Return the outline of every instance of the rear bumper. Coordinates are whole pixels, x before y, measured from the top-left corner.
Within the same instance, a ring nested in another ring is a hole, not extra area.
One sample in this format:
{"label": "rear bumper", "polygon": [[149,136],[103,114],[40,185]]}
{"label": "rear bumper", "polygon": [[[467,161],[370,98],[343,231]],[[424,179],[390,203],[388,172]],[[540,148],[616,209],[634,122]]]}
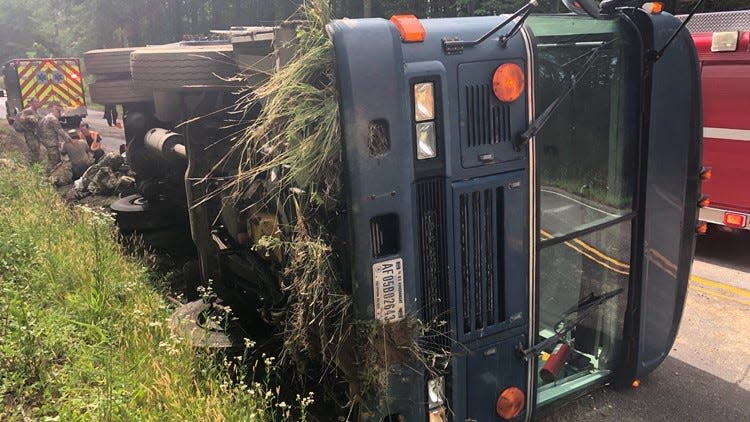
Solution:
{"label": "rear bumper", "polygon": [[[748,225],[748,219],[750,219],[750,215],[747,213],[716,208],[707,207],[700,209],[699,220],[705,222],[729,227],[746,230],[750,230],[750,225]],[[726,213],[730,213],[745,216],[745,223],[744,227],[730,226],[724,223],[724,218]]]}

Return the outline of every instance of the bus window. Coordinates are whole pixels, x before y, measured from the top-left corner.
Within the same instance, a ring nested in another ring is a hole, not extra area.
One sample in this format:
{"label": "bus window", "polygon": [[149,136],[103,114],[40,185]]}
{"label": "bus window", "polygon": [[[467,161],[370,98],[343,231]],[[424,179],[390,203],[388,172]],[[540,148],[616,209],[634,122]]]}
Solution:
{"label": "bus window", "polygon": [[[530,23],[539,40],[537,62],[537,108],[542,111],[569,85],[572,77],[580,73],[588,57],[597,49],[598,55],[573,92],[563,103],[537,137],[538,162],[540,185],[540,226],[553,235],[565,235],[627,216],[632,211],[636,169],[637,109],[637,89],[630,88],[625,81],[637,82],[639,74],[637,67],[629,64],[638,62],[637,58],[624,56],[638,52],[638,47],[627,42],[626,33],[616,21],[592,21],[579,18],[560,18],[545,17],[532,19]],[[579,29],[581,20],[589,26],[598,26],[597,31],[583,35],[570,34],[563,31]],[[552,28],[548,21],[559,21],[559,34],[545,34]],[[543,34],[536,34],[535,24],[540,21],[546,23]]]}
{"label": "bus window", "polygon": [[[630,276],[632,221],[637,169],[639,80],[641,72],[636,65],[640,47],[624,22],[619,20],[595,21],[574,17],[543,16],[530,19],[529,23],[537,38],[537,105],[542,111],[569,86],[574,76],[579,76],[592,54],[596,56],[570,96],[565,99],[536,139],[539,188],[539,209],[538,342],[554,337],[565,329],[565,342],[554,343],[538,358],[537,405],[540,406],[585,387],[611,373],[617,363],[622,343],[623,327]],[[599,305],[576,312],[576,306],[606,295],[611,296]],[[565,353],[562,368],[553,368],[557,353]]]}

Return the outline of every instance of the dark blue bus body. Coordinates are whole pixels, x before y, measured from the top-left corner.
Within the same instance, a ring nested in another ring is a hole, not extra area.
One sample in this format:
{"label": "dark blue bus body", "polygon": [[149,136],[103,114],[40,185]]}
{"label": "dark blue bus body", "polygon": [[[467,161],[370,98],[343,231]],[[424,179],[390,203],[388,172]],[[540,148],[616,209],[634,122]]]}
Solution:
{"label": "dark blue bus body", "polygon": [[[329,25],[335,49],[343,133],[349,215],[349,269],[358,317],[389,322],[411,317],[430,329],[418,340],[432,362],[397,362],[390,369],[388,389],[360,410],[360,420],[456,420],[497,421],[502,392],[513,386],[525,394],[525,407],[512,420],[531,419],[536,412],[610,380],[628,383],[658,367],[673,344],[684,302],[693,250],[700,182],[701,110],[697,59],[689,34],[683,30],[657,61],[655,54],[680,25],[668,14],[650,15],[639,9],[626,9],[608,19],[596,20],[575,16],[532,16],[504,47],[499,40],[514,26],[509,24],[483,42],[460,49],[446,48],[446,41],[475,41],[506,18],[502,16],[421,20],[425,39],[406,43],[396,24],[382,19],[338,20]],[[495,93],[493,78],[504,63],[522,68],[524,88],[519,98],[502,102]],[[574,79],[575,85],[539,132],[527,139],[521,137],[538,116],[568,89]],[[569,349],[556,373],[542,378],[539,372],[557,358],[562,343]],[[529,347],[552,338],[551,346],[529,355]],[[613,297],[585,310],[579,307],[609,293]]]}

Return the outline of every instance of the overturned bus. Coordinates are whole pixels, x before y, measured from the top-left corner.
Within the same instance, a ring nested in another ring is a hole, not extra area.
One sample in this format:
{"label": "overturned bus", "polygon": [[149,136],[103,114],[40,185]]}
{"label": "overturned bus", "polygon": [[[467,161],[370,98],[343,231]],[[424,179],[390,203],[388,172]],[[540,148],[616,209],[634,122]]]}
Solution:
{"label": "overturned bus", "polygon": [[[389,368],[387,389],[369,397],[358,413],[361,421],[465,421],[528,420],[543,410],[606,382],[629,385],[655,369],[666,357],[675,338],[685,299],[701,200],[701,101],[697,56],[689,34],[674,17],[655,6],[614,7],[612,2],[576,2],[576,15],[532,15],[533,1],[513,15],[438,19],[397,16],[391,19],[352,19],[331,21],[327,29],[333,44],[339,96],[346,205],[341,253],[357,318],[390,324],[409,316],[425,321],[445,321],[431,341],[450,353],[437,371],[406,363]],[[186,209],[204,281],[213,280],[229,302],[258,307],[257,279],[278,277],[248,243],[254,238],[245,208],[208,192],[235,176],[231,166],[216,168],[228,130],[225,111],[236,98],[227,83],[138,87],[145,56],[180,53],[173,51],[131,50],[132,83],[140,94],[123,101],[129,158],[145,197],[137,200],[159,209]],[[289,31],[277,28],[247,28],[232,35],[224,48],[238,62],[247,57],[265,57]],[[278,49],[272,63],[284,62]]]}

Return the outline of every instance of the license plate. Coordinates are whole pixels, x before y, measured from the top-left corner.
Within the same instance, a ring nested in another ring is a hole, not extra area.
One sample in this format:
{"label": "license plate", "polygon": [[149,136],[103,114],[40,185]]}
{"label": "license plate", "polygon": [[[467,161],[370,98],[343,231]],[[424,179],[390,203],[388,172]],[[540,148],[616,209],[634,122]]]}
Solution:
{"label": "license plate", "polygon": [[374,298],[375,318],[382,321],[393,322],[403,319],[405,314],[403,274],[403,262],[401,258],[391,260],[378,263],[372,265]]}

